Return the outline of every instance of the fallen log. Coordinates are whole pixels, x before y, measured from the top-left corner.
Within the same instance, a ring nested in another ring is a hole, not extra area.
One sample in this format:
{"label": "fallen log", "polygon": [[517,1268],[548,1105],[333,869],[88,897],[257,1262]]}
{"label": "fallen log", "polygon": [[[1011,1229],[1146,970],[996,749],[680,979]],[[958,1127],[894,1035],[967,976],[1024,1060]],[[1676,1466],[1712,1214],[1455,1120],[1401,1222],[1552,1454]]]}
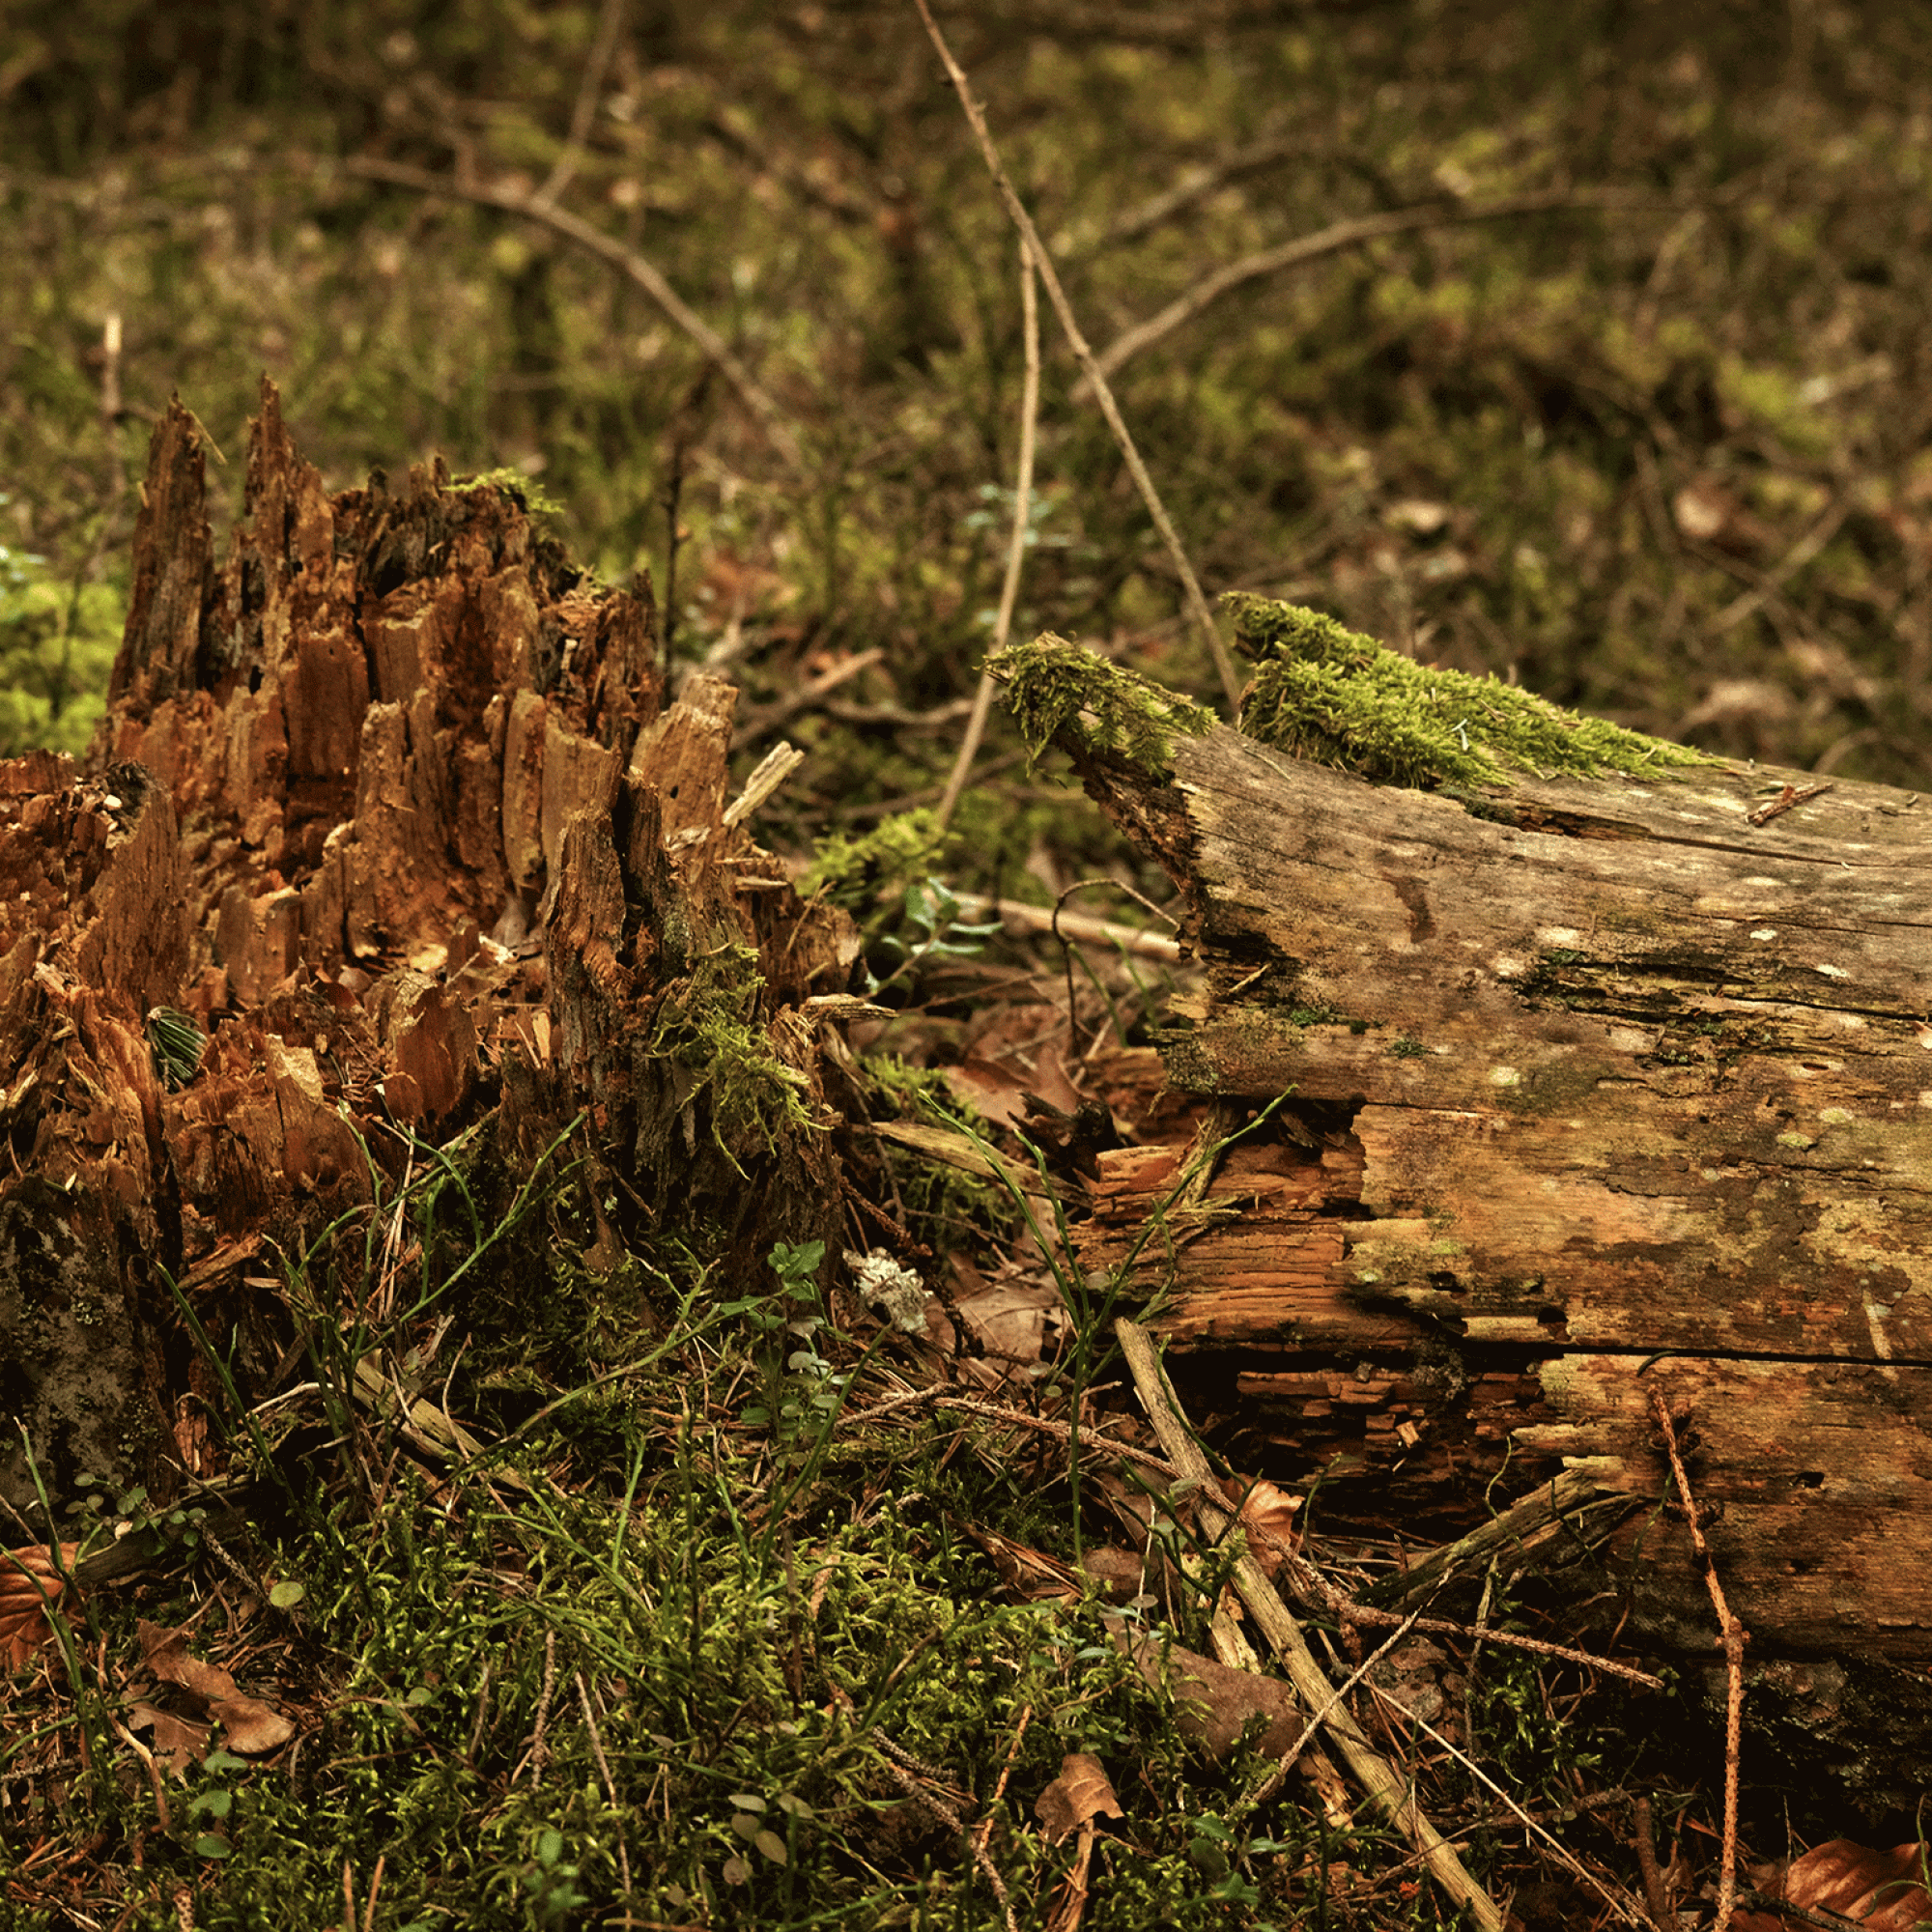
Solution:
{"label": "fallen log", "polygon": [[[1284,734],[1330,763],[1293,756],[1043,640],[1006,666],[1016,711],[1068,751],[1090,794],[1179,888],[1204,990],[1178,1006],[1162,1049],[1173,1083],[1213,1098],[1211,1148],[1140,1148],[1102,1155],[1081,1259],[1158,1293],[1172,1374],[1236,1463],[1285,1484],[1320,1475],[1323,1524],[1396,1523],[1416,1542],[1459,1532],[1565,1468],[1659,1504],[1618,1533],[1614,1612],[1658,1645],[1709,1656],[1716,1630],[1648,1411],[1655,1386],[1694,1433],[1694,1475],[1724,1583],[1763,1660],[1782,1660],[1819,1696],[1810,1660],[1854,1657],[1907,1683],[1920,1738],[1932,1735],[1923,1666],[1932,1661],[1932,806],[1889,788],[1634,754],[1638,772],[1558,778],[1507,769],[1376,784],[1350,771],[1347,732]],[[1470,679],[1423,699],[1469,749]]]}

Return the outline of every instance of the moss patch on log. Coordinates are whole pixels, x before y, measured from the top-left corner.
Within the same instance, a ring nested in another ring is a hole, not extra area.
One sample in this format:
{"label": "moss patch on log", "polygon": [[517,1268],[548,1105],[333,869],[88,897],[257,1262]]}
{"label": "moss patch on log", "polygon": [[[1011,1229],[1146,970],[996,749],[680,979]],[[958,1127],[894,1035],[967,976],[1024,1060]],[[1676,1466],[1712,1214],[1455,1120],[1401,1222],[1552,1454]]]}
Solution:
{"label": "moss patch on log", "polygon": [[1257,666],[1238,721],[1243,733],[1287,753],[1375,781],[1417,787],[1507,783],[1512,771],[1547,778],[1661,777],[1679,767],[1716,763],[1708,754],[1574,712],[1494,678],[1423,667],[1327,615],[1280,601],[1236,591],[1221,600],[1235,617],[1237,646]]}
{"label": "moss patch on log", "polygon": [[1009,647],[991,661],[1026,744],[1036,757],[1052,741],[1119,759],[1152,778],[1165,779],[1170,774],[1174,736],[1201,736],[1215,724],[1212,712],[1151,679],[1048,633],[1027,644]]}

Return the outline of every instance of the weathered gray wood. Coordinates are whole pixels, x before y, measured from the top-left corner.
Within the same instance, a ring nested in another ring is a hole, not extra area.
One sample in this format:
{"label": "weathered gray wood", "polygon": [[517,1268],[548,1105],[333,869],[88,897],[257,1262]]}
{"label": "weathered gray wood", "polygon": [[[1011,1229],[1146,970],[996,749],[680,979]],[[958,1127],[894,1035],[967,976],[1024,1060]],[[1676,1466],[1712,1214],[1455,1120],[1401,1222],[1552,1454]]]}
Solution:
{"label": "weathered gray wood", "polygon": [[[1221,1424],[1337,1475],[1324,1496],[1472,1520],[1508,1458],[1499,1500],[1568,1463],[1614,1491],[1665,1492],[1646,1403],[1655,1384],[1693,1418],[1699,1495],[1723,1509],[1711,1534],[1732,1601],[1764,1646],[1921,1662],[1932,1653],[1932,803],[1846,782],[1755,826],[1747,817],[1802,775],[1712,768],[1659,781],[1526,782],[1472,799],[1373,786],[1218,730],[1175,744],[1171,775],[1152,777],[1086,757],[1088,788],[1184,889],[1206,986],[1164,1049],[1172,1078],[1198,1091],[1262,1102],[1290,1093],[1291,1133],[1266,1131],[1224,1160],[1200,1209],[1172,1201],[1183,1151],[1140,1150],[1104,1159],[1089,1261],[1119,1260],[1155,1208],[1163,1235],[1141,1251],[1142,1279],[1167,1282],[1177,1368],[1221,1383]],[[1697,1646],[1712,1628],[1681,1522],[1642,1519],[1623,1535],[1632,1598],[1653,1634]]]}

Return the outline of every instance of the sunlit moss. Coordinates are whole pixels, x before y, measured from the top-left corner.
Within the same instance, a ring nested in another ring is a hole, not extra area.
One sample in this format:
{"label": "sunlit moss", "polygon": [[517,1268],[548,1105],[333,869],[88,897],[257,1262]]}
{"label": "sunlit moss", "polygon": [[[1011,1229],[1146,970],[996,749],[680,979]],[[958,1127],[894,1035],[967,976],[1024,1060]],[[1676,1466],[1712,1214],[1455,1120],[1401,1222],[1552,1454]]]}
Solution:
{"label": "sunlit moss", "polygon": [[1235,616],[1237,645],[1257,666],[1239,719],[1244,733],[1301,757],[1380,781],[1416,786],[1496,783],[1514,772],[1588,778],[1613,773],[1658,777],[1671,768],[1713,761],[1700,753],[1564,709],[1535,695],[1491,678],[1425,668],[1324,614],[1253,594],[1232,593],[1222,601]]}
{"label": "sunlit moss", "polygon": [[993,662],[1022,736],[1036,755],[1062,732],[1070,732],[1093,751],[1117,757],[1155,776],[1168,769],[1175,735],[1201,736],[1215,723],[1210,711],[1144,676],[1048,634],[1000,654]]}

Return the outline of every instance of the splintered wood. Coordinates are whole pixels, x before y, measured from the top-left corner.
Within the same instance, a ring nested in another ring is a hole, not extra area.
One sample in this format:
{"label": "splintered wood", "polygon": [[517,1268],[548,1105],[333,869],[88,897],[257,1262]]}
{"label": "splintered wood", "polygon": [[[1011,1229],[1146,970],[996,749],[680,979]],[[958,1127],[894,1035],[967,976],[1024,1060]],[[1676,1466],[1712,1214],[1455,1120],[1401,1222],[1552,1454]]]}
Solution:
{"label": "splintered wood", "polygon": [[[1163,1049],[1176,1083],[1269,1118],[1214,1162],[1207,1189],[1180,1185],[1201,1149],[1142,1149],[1104,1155],[1083,1259],[1160,1287],[1175,1376],[1251,1466],[1323,1472],[1326,1514],[1413,1522],[1431,1537],[1569,1464],[1612,1490],[1663,1498],[1667,1486],[1648,1412],[1653,1386],[1692,1421],[1696,1480],[1718,1563],[1759,1653],[1853,1653],[1904,1665],[1932,1658],[1932,824],[1908,795],[1844,782],[1752,819],[1791,775],[1709,769],[1659,781],[1529,782],[1465,798],[1381,787],[1291,759],[1222,728],[1175,746],[1172,772],[1151,777],[1073,750],[1090,790],[1183,888],[1206,986]],[[1626,1528],[1616,1596],[1656,1637],[1700,1649],[1713,1635],[1684,1525],[1665,1512]]]}
{"label": "splintered wood", "polygon": [[[505,1171],[519,1174],[582,1112],[575,1143],[593,1198],[709,1217],[726,1256],[826,1233],[838,1202],[808,999],[842,989],[856,944],[841,914],[801,904],[741,813],[725,819],[732,689],[701,675],[666,708],[649,591],[598,586],[535,530],[516,493],[430,469],[331,495],[293,445],[268,384],[248,453],[244,513],[217,568],[198,425],[175,403],[156,425],[144,492],[129,617],[102,729],[85,765],[43,755],[0,765],[0,1116],[12,1155],[0,1183],[0,1314],[17,1407],[57,1489],[78,1468],[165,1488],[183,1350],[158,1260],[258,1369],[281,1353],[269,1251],[290,1251],[370,1187],[364,1149],[395,1178],[410,1160],[409,1132],[440,1137],[487,1120]],[[724,1112],[701,1066],[700,983],[751,1067],[785,1103]],[[177,1009],[209,1037],[197,1069],[164,1082],[146,1030],[156,1009]],[[0,1445],[0,1492],[32,1505],[18,1441]]]}

